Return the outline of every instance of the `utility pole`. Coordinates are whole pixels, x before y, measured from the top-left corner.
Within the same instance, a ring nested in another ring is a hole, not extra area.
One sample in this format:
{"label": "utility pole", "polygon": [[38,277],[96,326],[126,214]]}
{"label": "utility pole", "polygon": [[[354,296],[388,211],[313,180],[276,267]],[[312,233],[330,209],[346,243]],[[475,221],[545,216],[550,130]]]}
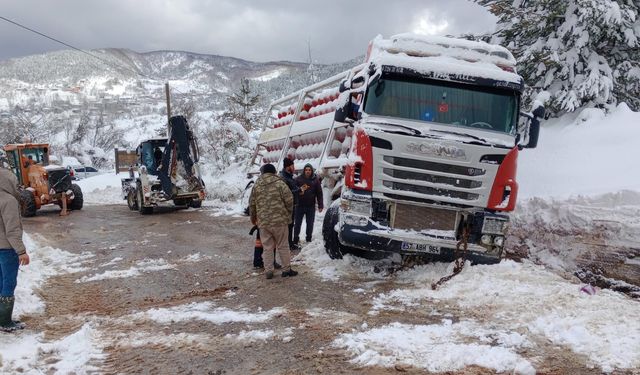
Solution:
{"label": "utility pole", "polygon": [[170,122],[171,114],[170,93],[169,84],[167,81],[165,84],[166,101],[167,109],[167,137],[171,136],[170,135]]}
{"label": "utility pole", "polygon": [[311,51],[311,44],[310,39],[309,37],[307,41],[308,49],[308,58],[309,64],[308,69],[311,75],[312,84],[316,82],[316,80],[314,72],[315,67],[313,65]]}

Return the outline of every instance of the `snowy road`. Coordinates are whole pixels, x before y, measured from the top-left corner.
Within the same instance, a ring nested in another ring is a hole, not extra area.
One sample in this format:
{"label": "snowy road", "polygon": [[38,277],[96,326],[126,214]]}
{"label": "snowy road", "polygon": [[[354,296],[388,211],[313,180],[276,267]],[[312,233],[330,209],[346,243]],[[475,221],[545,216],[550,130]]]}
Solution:
{"label": "snowy road", "polygon": [[374,272],[386,265],[349,257],[339,261],[328,260],[317,237],[295,260],[299,278],[266,280],[251,268],[252,241],[246,217],[221,216],[211,209],[168,211],[151,216],[141,216],[121,206],[90,206],[61,220],[55,211],[45,211],[25,222],[35,268],[20,272],[21,287],[36,286],[33,296],[19,290],[18,311],[30,328],[16,336],[0,336],[0,372],[50,373],[275,374],[341,373],[345,374],[438,373],[473,374],[501,373],[544,374],[636,374],[640,372],[640,304],[626,295],[599,289],[594,296],[583,292],[578,279],[565,279],[543,267],[526,262],[503,261],[500,265],[470,267],[435,292],[429,284],[450,272],[451,264],[427,265],[389,275]]}

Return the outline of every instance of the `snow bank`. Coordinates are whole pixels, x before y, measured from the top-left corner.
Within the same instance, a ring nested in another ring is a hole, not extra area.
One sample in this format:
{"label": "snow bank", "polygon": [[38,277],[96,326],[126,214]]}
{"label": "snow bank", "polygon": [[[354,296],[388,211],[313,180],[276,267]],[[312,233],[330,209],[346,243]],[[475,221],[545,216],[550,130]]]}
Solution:
{"label": "snow bank", "polygon": [[601,111],[589,109],[551,121],[542,127],[537,149],[521,151],[518,169],[519,198],[544,197],[553,197],[560,198],[578,195],[592,195],[618,191],[626,189],[640,191],[640,179],[637,163],[640,158],[640,148],[637,143],[640,138],[640,113],[631,111],[626,104],[621,104],[610,114],[604,117]]}
{"label": "snow bank", "polygon": [[[524,338],[533,340],[539,335],[559,346],[564,346],[575,352],[588,358],[591,364],[599,366],[607,373],[615,369],[637,368],[640,364],[640,309],[632,299],[608,290],[601,290],[595,295],[588,295],[580,291],[580,286],[534,264],[504,261],[497,265],[465,267],[463,272],[435,291],[425,285],[425,279],[419,272],[411,271],[415,277],[413,284],[415,288],[399,289],[378,295],[373,302],[373,310],[422,308],[423,304],[432,305],[436,302],[458,307],[460,316],[474,316],[480,324],[507,332],[526,332]],[[415,268],[420,271],[432,272],[433,264]],[[402,281],[411,282],[412,277],[405,277]],[[435,276],[427,285],[439,278]],[[499,316],[491,315],[498,310]]]}
{"label": "snow bank", "polygon": [[122,197],[121,179],[130,177],[128,173],[120,173],[118,174],[112,173],[103,174],[76,181],[83,191],[84,203],[93,204],[126,204]]}
{"label": "snow bank", "polygon": [[44,312],[44,303],[39,295],[39,290],[47,279],[52,276],[63,273],[73,273],[85,271],[84,265],[92,262],[93,254],[85,253],[79,255],[70,253],[59,249],[37,243],[31,235],[25,233],[22,237],[30,257],[30,264],[20,268],[17,285],[15,293],[16,297],[14,316],[18,318],[22,316],[36,314]]}
{"label": "snow bank", "polygon": [[0,372],[5,374],[16,373],[39,374],[44,373],[67,374],[80,374],[95,373],[100,371],[99,366],[106,357],[103,351],[103,346],[99,335],[91,323],[86,323],[77,331],[57,341],[45,343],[42,334],[34,334],[23,332],[0,336]]}
{"label": "snow bank", "polygon": [[[0,373],[14,373],[18,372],[31,373],[53,372],[58,373],[76,373],[81,374],[99,370],[93,365],[104,358],[97,334],[92,325],[87,323],[78,331],[57,341],[45,342],[43,335],[27,330],[9,335],[0,335]],[[19,269],[14,318],[18,318],[28,315],[43,313],[45,305],[39,295],[40,289],[48,278],[60,274],[82,272],[88,270],[86,266],[93,262],[94,255],[89,253],[75,254],[44,245],[45,241],[40,239],[36,240],[31,235],[24,233],[23,238],[31,261],[29,265]]]}

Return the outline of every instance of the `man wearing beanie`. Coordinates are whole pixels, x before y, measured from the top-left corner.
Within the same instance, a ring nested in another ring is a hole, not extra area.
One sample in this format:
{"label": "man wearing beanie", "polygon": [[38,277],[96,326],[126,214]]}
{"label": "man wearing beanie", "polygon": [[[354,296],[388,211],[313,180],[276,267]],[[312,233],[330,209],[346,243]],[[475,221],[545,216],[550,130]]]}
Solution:
{"label": "man wearing beanie", "polygon": [[295,171],[294,162],[288,158],[283,159],[283,168],[278,175],[286,182],[294,197],[292,217],[292,223],[288,227],[288,238],[289,246],[291,250],[299,250],[299,246],[293,241],[293,217],[297,204],[299,189],[294,179],[293,174]]}
{"label": "man wearing beanie", "polygon": [[309,163],[304,166],[302,174],[295,179],[296,183],[300,190],[298,196],[298,203],[295,214],[294,238],[294,242],[298,244],[303,219],[306,219],[306,242],[311,242],[315,218],[316,202],[320,213],[323,209],[323,194],[321,184],[319,179],[314,172],[313,166]]}
{"label": "man wearing beanie", "polygon": [[276,175],[276,168],[271,164],[265,164],[261,169],[261,175],[254,185],[250,199],[250,214],[252,224],[258,226],[261,236],[261,240],[264,250],[262,255],[266,278],[271,280],[274,275],[273,252],[274,248],[278,252],[283,268],[282,277],[294,277],[298,273],[290,268],[290,248],[287,240],[288,226],[291,222],[293,207],[293,196],[285,181]]}

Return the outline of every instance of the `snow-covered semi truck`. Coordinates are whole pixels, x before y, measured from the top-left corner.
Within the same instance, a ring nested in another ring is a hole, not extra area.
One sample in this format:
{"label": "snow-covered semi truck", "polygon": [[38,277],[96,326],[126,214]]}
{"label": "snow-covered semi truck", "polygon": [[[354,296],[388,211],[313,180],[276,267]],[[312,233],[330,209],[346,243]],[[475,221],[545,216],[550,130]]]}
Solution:
{"label": "snow-covered semi truck", "polygon": [[122,190],[123,196],[131,210],[137,210],[142,214],[152,214],[154,208],[171,202],[177,206],[186,206],[199,208],[206,195],[204,183],[202,180],[198,164],[199,152],[196,139],[189,127],[186,119],[182,116],[174,116],[170,118],[168,138],[155,138],[142,141],[136,150],[138,169],[137,177],[131,165],[130,177],[122,180]]}
{"label": "snow-covered semi truck", "polygon": [[308,162],[317,168],[333,202],[325,214],[323,235],[327,252],[334,259],[350,252],[373,255],[396,253],[403,255],[423,255],[430,259],[447,261],[457,259],[459,249],[466,248],[466,258],[475,263],[497,263],[501,258],[510,211],[514,210],[518,191],[516,172],[518,153],[524,148],[534,148],[537,143],[540,117],[545,113],[541,105],[531,113],[520,113],[523,80],[516,72],[514,57],[506,48],[485,43],[440,37],[425,37],[402,33],[387,40],[377,36],[369,46],[365,63],[271,103],[248,174],[255,177],[263,163],[282,165],[283,158],[292,158],[297,172]]}

